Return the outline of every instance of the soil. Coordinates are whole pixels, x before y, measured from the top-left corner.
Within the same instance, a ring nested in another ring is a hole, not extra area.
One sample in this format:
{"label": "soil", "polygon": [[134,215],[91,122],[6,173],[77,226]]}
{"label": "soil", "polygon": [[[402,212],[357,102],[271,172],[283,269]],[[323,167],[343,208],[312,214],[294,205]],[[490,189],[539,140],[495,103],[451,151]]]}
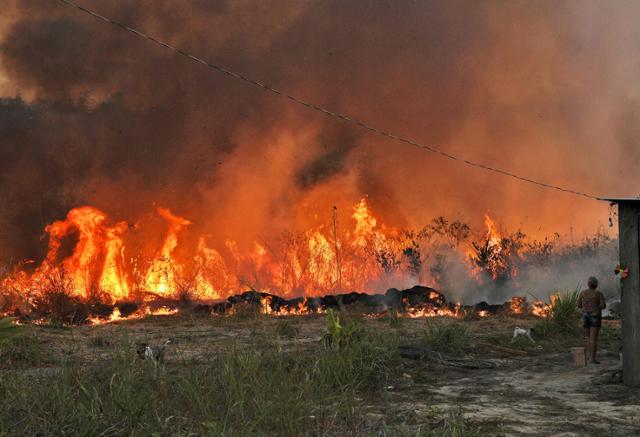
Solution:
{"label": "soil", "polygon": [[405,383],[394,388],[396,396],[392,397],[395,410],[411,409],[418,415],[428,415],[434,406],[443,411],[462,408],[465,416],[476,421],[495,424],[496,434],[505,435],[557,435],[576,436],[591,435],[634,436],[640,434],[640,395],[638,391],[613,382],[607,369],[617,365],[620,361],[610,353],[599,358],[600,364],[580,368],[573,366],[570,353],[543,353],[538,356],[505,363],[505,367],[489,370],[475,370],[461,371],[441,370],[426,384],[415,384],[408,377]]}

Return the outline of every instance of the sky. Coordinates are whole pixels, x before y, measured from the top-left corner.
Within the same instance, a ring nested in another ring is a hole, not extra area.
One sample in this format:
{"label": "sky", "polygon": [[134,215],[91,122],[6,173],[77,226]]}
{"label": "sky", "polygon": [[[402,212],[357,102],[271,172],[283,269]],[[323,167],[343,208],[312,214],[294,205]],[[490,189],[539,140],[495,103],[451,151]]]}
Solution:
{"label": "sky", "polygon": [[[135,223],[148,218],[156,206],[164,206],[193,222],[193,228],[221,244],[227,237],[246,245],[286,229],[306,229],[331,220],[334,204],[342,221],[350,219],[351,207],[364,196],[381,223],[408,228],[421,226],[440,215],[481,226],[486,212],[508,229],[519,228],[537,238],[557,232],[581,235],[593,232],[609,218],[608,204],[541,188],[455,162],[327,117],[215,72],[54,0],[0,0],[0,175],[0,262],[43,255],[43,226],[62,217],[73,207],[89,204],[105,211],[111,218]],[[381,129],[437,147],[449,153],[541,181],[596,195],[637,196],[640,192],[637,169],[640,158],[640,35],[638,2],[560,1],[244,1],[76,0],[80,4],[201,57],[326,108],[351,115]]]}

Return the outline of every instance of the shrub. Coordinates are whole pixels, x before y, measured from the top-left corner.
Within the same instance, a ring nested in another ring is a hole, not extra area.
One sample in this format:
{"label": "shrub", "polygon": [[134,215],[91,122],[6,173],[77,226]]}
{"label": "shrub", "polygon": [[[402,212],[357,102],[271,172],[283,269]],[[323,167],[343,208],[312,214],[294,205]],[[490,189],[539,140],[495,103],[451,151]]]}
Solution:
{"label": "shrub", "polygon": [[580,312],[577,303],[578,305],[579,290],[576,289],[563,295],[557,294],[553,302],[550,314],[550,317],[557,326],[568,330],[575,329],[580,318]]}
{"label": "shrub", "polygon": [[550,297],[551,302],[551,309],[547,318],[540,319],[534,327],[536,334],[542,337],[547,337],[560,334],[576,334],[579,330],[580,311],[577,305],[580,291],[576,290],[562,294],[558,293]]}
{"label": "shrub", "polygon": [[340,321],[339,315],[330,308],[327,313],[328,331],[323,338],[325,345],[330,347],[339,348],[345,347],[360,339],[363,333],[363,326],[355,320],[350,320],[341,324]]}

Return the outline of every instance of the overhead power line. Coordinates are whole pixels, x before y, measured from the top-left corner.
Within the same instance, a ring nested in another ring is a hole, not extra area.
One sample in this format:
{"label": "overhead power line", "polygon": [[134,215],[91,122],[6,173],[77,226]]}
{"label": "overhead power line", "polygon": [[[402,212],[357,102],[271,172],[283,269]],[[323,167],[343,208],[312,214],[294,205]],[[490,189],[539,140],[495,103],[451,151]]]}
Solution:
{"label": "overhead power line", "polygon": [[348,115],[327,109],[323,107],[306,101],[251,78],[218,65],[211,63],[181,49],[175,47],[152,36],[86,8],[70,0],[57,0],[63,3],[123,30],[129,32],[196,62],[233,78],[255,86],[263,90],[288,99],[292,102],[334,118],[339,119],[390,139],[414,146],[421,149],[467,165],[499,174],[542,187],[576,195],[595,200],[601,200],[597,196],[543,182],[523,176],[495,167],[470,160],[444,151],[430,145],[423,144],[411,139],[385,131]]}

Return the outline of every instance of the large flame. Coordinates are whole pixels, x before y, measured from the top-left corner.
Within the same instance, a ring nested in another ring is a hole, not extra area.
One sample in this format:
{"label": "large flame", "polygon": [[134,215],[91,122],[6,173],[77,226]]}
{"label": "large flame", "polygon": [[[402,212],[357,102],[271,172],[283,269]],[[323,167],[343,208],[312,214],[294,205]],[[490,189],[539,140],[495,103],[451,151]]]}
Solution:
{"label": "large flame", "polygon": [[146,289],[167,297],[176,293],[176,277],[182,273],[182,267],[172,257],[172,253],[178,244],[178,233],[186,226],[191,225],[190,221],[175,215],[168,209],[164,208],[157,208],[158,214],[168,222],[168,230],[163,245],[156,258],[152,261],[145,277],[145,285]]}
{"label": "large flame", "polygon": [[[127,223],[121,222],[110,226],[106,214],[93,207],[85,206],[70,210],[66,219],[49,224],[45,229],[49,236],[48,251],[44,260],[31,276],[22,271],[2,281],[4,286],[33,294],[39,294],[49,291],[57,291],[64,292],[71,296],[85,298],[105,294],[113,300],[125,298],[129,293],[127,274],[124,265],[124,247],[121,237],[127,228]],[[75,240],[75,245],[70,255],[64,258],[63,247],[67,239]]]}
{"label": "large flame", "polygon": [[[349,223],[337,222],[336,209],[330,223],[296,234],[287,232],[278,245],[254,241],[247,250],[241,250],[237,241],[227,239],[222,247],[216,248],[207,242],[214,240],[211,235],[200,235],[194,240],[191,255],[183,256],[188,250],[176,250],[194,226],[191,221],[165,208],[155,208],[164,225],[162,242],[146,262],[135,246],[126,243],[132,228],[124,222],[112,222],[104,212],[89,206],[78,207],[69,212],[66,219],[52,223],[45,228],[48,235],[48,251],[42,263],[30,272],[25,263],[2,281],[2,288],[13,290],[28,300],[54,292],[61,292],[75,298],[113,303],[131,300],[162,298],[215,301],[243,291],[256,290],[275,293],[283,297],[313,297],[353,290],[378,291],[409,276],[414,283],[428,279],[421,262],[430,255],[416,243],[416,235],[383,225],[373,214],[364,198],[354,205]],[[482,244],[474,244],[475,252],[469,253],[471,275],[481,267],[494,279],[509,266],[507,255],[513,252],[491,218],[486,215],[485,222],[487,229]],[[409,308],[408,317],[444,316],[461,316],[461,308],[459,304],[456,308],[434,307]],[[509,307],[511,314],[547,314],[550,308],[541,302],[534,302],[529,309],[524,298],[513,298]],[[304,314],[312,312],[304,299],[294,308],[272,310],[269,302],[264,302],[265,313],[279,315]],[[95,319],[94,324],[123,319],[115,312],[110,319]]]}
{"label": "large flame", "polygon": [[[72,296],[85,298],[102,293],[107,295],[112,302],[127,299],[133,290],[154,293],[163,297],[180,297],[181,293],[188,292],[190,297],[207,300],[216,300],[245,289],[275,290],[284,295],[303,294],[313,296],[345,290],[363,289],[383,273],[376,260],[375,254],[386,244],[386,237],[377,227],[378,222],[369,209],[366,200],[362,199],[354,207],[352,217],[354,221],[353,229],[340,232],[335,225],[310,230],[295,238],[291,236],[286,242],[283,253],[276,256],[267,244],[255,241],[249,251],[242,252],[235,241],[228,239],[224,247],[227,257],[207,244],[207,236],[200,236],[192,260],[177,260],[173,254],[180,242],[180,236],[192,222],[175,214],[167,208],[158,207],[156,211],[166,224],[164,240],[154,257],[147,262],[133,266],[126,265],[124,258],[133,259],[135,254],[132,248],[125,247],[122,237],[130,227],[124,222],[111,224],[106,214],[95,208],[87,206],[72,209],[65,220],[52,223],[45,228],[49,238],[49,248],[46,258],[32,275],[21,269],[3,281],[3,285],[28,294],[33,290],[43,291],[57,278],[66,293]],[[67,239],[73,239],[72,253],[66,257],[61,246],[68,244]],[[136,284],[135,277],[141,278]]]}

